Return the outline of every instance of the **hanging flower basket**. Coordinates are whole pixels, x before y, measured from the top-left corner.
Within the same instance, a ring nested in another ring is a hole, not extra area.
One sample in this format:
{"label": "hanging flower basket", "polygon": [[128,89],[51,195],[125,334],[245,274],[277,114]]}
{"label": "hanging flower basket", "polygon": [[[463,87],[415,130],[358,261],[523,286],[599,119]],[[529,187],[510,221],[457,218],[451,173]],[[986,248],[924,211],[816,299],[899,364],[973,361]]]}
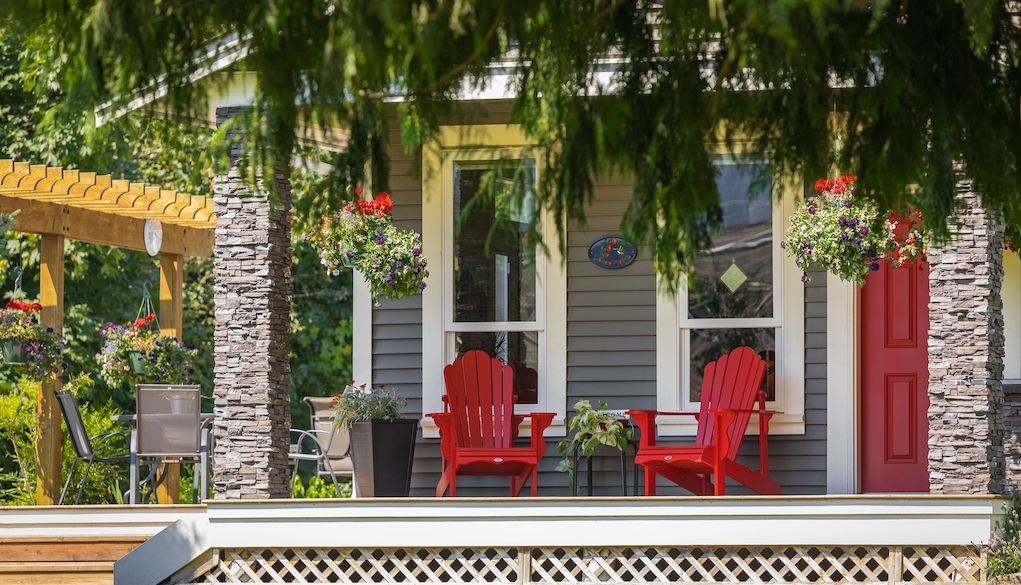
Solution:
{"label": "hanging flower basket", "polygon": [[11,299],[0,312],[0,355],[5,363],[23,365],[25,377],[35,380],[42,381],[55,378],[61,369],[63,344],[53,328],[41,326],[38,315],[42,308],[41,304]]}
{"label": "hanging flower basket", "polygon": [[791,217],[786,237],[780,244],[803,272],[802,281],[808,281],[807,270],[810,265],[819,265],[843,280],[863,284],[868,273],[879,269],[879,261],[889,252],[898,246],[893,234],[895,226],[882,216],[873,199],[855,198],[856,179],[852,174],[833,179],[818,179],[815,184],[816,194],[807,197]]}
{"label": "hanging flower basket", "polygon": [[[341,268],[356,268],[366,280],[374,299],[397,299],[420,293],[425,287],[425,279],[428,275],[427,262],[422,253],[422,238],[416,231],[399,229],[393,226],[391,214],[393,203],[389,194],[380,192],[374,200],[358,200],[347,205],[340,213],[326,219],[318,228],[307,235],[307,240],[318,250],[323,265],[334,275],[339,275]],[[361,189],[354,189],[354,195],[361,196]]]}
{"label": "hanging flower basket", "polygon": [[25,362],[25,346],[24,342],[16,339],[5,339],[0,342],[0,354],[2,354],[3,362],[13,364],[21,364]]}
{"label": "hanging flower basket", "polygon": [[155,314],[147,314],[126,325],[107,323],[99,330],[104,340],[102,349],[96,357],[100,364],[102,377],[111,387],[130,386],[141,383],[186,384],[193,382],[195,373],[193,363],[197,350],[170,337],[161,335],[155,327]]}

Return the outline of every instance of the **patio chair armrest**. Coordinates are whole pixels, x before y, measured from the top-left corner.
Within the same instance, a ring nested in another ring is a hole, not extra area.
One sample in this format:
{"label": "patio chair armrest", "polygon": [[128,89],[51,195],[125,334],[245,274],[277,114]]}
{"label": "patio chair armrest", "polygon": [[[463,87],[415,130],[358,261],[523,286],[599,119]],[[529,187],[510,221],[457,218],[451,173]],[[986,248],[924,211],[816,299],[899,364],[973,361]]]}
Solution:
{"label": "patio chair armrest", "polygon": [[443,457],[448,459],[453,457],[456,449],[456,417],[453,413],[447,412],[430,413],[425,416],[432,418],[439,431],[441,453]]}
{"label": "patio chair armrest", "polygon": [[314,430],[290,429],[291,434],[292,433],[298,434],[297,444],[299,453],[303,452],[302,447],[306,439],[311,440],[317,453],[321,456],[325,451],[322,445],[315,435]]}
{"label": "patio chair armrest", "polygon": [[632,409],[625,412],[639,429],[641,434],[640,439],[639,448],[655,446],[656,432],[656,417],[665,415],[668,416],[691,416],[698,419],[700,413],[696,412],[674,412],[670,411],[636,410]]}
{"label": "patio chair armrest", "polygon": [[92,443],[94,452],[97,450],[103,445],[110,440],[116,437],[123,437],[127,438],[130,436],[132,429],[122,429],[99,434],[89,438]]}
{"label": "patio chair armrest", "polygon": [[531,419],[531,439],[530,444],[532,448],[536,450],[540,459],[545,450],[544,432],[552,423],[555,417],[555,413],[547,412],[532,412],[519,415],[514,415],[516,419],[520,417],[521,422],[526,418]]}

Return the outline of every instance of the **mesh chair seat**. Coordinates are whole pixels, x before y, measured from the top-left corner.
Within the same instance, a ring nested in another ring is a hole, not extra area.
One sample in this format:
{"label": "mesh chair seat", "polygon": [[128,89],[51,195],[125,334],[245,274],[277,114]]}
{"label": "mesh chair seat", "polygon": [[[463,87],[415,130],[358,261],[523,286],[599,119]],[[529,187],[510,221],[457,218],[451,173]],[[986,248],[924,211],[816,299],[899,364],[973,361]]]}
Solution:
{"label": "mesh chair seat", "polygon": [[354,477],[353,463],[350,454],[350,436],[349,429],[335,426],[335,397],[304,397],[310,412],[311,426],[309,430],[292,429],[292,434],[297,436],[297,442],[289,456],[294,464],[292,479],[297,476],[299,461],[316,461],[316,474],[320,477],[329,477],[339,492],[340,488],[336,476],[343,475]]}

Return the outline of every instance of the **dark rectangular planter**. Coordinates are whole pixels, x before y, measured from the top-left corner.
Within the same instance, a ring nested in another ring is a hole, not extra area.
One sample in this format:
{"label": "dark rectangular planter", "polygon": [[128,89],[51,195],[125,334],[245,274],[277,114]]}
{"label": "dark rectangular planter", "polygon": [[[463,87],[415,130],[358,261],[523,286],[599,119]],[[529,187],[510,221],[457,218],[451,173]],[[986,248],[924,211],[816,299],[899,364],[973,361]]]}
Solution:
{"label": "dark rectangular planter", "polygon": [[407,497],[410,492],[410,483],[419,420],[414,419],[398,419],[393,421],[377,420],[353,423],[351,430],[351,446],[357,492],[358,497]]}

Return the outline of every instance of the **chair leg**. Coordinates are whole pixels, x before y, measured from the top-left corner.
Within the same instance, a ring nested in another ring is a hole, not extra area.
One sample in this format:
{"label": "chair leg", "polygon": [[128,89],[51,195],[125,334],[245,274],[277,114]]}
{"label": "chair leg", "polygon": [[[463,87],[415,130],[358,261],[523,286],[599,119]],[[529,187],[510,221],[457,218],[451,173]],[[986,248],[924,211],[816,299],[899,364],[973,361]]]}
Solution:
{"label": "chair leg", "polygon": [[129,479],[129,504],[136,504],[138,499],[138,479],[139,471],[138,466],[139,464],[137,452],[137,429],[133,429],[130,434]]}
{"label": "chair leg", "polygon": [[71,482],[79,460],[75,458],[72,463],[68,476],[65,481],[58,501],[58,505],[62,505],[64,503],[67,491]]}
{"label": "chair leg", "polygon": [[537,492],[538,488],[537,473],[537,466],[532,468],[531,475],[531,486],[530,488],[532,497],[537,497],[538,493]]}
{"label": "chair leg", "polygon": [[78,505],[82,496],[84,492],[85,487],[88,475],[90,471],[93,461],[90,459],[87,463],[85,468],[81,482],[79,484],[77,492],[74,503]]}
{"label": "chair leg", "polygon": [[726,476],[723,467],[724,467],[722,462],[716,466],[713,471],[714,491],[714,496],[724,496],[726,492]]}
{"label": "chair leg", "polygon": [[449,470],[449,493],[451,497],[456,497],[456,483],[457,477],[456,470],[452,466]]}
{"label": "chair leg", "polygon": [[[199,460],[200,469],[198,474],[192,474],[200,476],[200,492],[197,501],[202,502],[208,496],[208,473],[209,451],[209,432],[207,429],[203,434],[200,449],[200,462]],[[193,500],[195,498],[193,491]]]}
{"label": "chair leg", "polygon": [[656,496],[656,481],[655,472],[648,467],[645,467],[644,475],[645,487],[645,496]]}

